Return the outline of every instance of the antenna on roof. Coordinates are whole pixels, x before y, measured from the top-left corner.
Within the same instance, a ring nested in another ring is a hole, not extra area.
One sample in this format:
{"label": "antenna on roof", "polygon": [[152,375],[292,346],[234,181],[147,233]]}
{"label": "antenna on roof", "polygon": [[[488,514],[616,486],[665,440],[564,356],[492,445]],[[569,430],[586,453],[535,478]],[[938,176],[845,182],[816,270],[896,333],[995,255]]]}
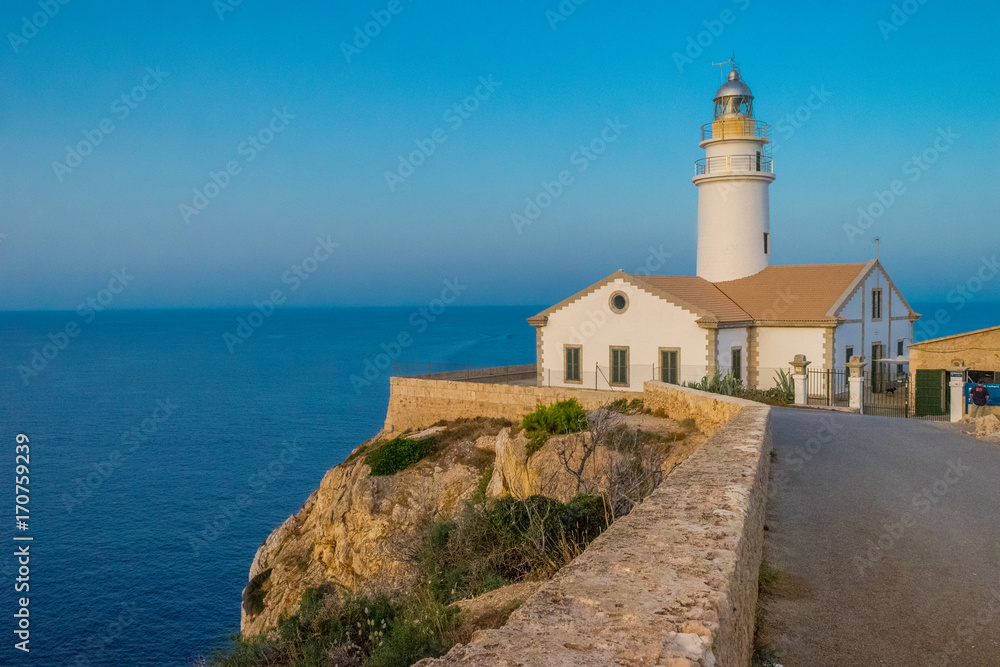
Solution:
{"label": "antenna on roof", "polygon": [[721,83],[725,83],[727,79],[727,73],[724,67],[729,66],[730,70],[728,71],[735,71],[741,75],[740,69],[735,59],[735,52],[733,52],[732,56],[725,61],[718,63],[713,62],[712,65],[720,67],[720,77]]}
{"label": "antenna on roof", "polygon": [[877,248],[877,261],[880,261],[880,237],[875,237],[873,241],[876,244]]}

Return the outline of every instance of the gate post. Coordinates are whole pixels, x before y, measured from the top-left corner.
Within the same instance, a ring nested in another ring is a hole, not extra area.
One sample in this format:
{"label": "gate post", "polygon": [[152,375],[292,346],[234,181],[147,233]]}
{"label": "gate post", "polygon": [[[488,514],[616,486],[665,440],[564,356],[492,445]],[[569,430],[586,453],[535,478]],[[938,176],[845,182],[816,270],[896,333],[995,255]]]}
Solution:
{"label": "gate post", "polygon": [[807,367],[811,362],[807,361],[805,355],[799,354],[794,356],[794,360],[788,363],[793,367],[792,377],[794,388],[794,405],[807,405],[808,401],[807,384]]}
{"label": "gate post", "polygon": [[849,408],[856,409],[863,413],[863,404],[862,397],[864,378],[863,374],[864,364],[858,356],[854,354],[846,365],[849,370]]}
{"label": "gate post", "polygon": [[954,365],[949,368],[950,379],[949,383],[951,395],[950,397],[951,407],[950,422],[957,422],[964,418],[965,414],[965,400],[963,391],[968,367],[963,365],[964,361],[955,360]]}

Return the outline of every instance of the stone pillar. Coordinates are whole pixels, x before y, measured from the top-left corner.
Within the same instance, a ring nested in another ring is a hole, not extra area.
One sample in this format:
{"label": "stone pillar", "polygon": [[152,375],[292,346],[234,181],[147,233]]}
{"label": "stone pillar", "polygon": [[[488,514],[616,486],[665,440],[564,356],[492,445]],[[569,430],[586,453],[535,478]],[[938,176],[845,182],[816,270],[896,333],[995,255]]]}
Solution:
{"label": "stone pillar", "polygon": [[793,381],[795,395],[794,400],[794,405],[807,405],[808,401],[807,386],[807,367],[811,362],[807,361],[805,355],[797,354],[793,361],[789,362],[793,369],[792,377]]}
{"label": "stone pillar", "polygon": [[950,399],[951,406],[950,421],[955,422],[959,421],[965,417],[966,407],[963,391],[966,380],[966,373],[968,368],[959,362],[949,368],[950,379],[949,384],[951,394]]}
{"label": "stone pillar", "polygon": [[856,409],[863,413],[863,402],[862,397],[864,378],[863,370],[865,365],[859,356],[854,355],[846,365],[849,371],[849,407]]}

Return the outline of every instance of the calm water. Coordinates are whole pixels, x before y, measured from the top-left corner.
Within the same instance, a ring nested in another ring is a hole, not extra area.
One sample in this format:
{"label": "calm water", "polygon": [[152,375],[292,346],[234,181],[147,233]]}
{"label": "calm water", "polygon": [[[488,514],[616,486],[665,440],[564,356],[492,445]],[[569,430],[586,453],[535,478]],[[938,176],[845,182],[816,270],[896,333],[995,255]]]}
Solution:
{"label": "calm water", "polygon": [[[9,505],[13,505],[14,436],[22,431],[31,437],[31,571],[30,575],[31,653],[27,657],[13,649],[13,516],[8,516],[0,587],[0,665],[188,665],[238,630],[240,596],[254,552],[273,528],[298,509],[326,471],[382,426],[388,396],[388,373],[380,372],[368,386],[352,387],[351,375],[363,376],[366,358],[372,361],[404,331],[413,338],[399,358],[414,361],[513,364],[534,361],[534,330],[523,320],[542,308],[452,308],[425,328],[411,309],[279,310],[230,355],[222,337],[246,311],[104,312],[87,324],[74,313],[0,314],[0,433]],[[17,369],[70,321],[80,324],[80,333],[25,386]]]}
{"label": "calm water", "polygon": [[[297,510],[325,472],[381,427],[388,396],[388,373],[378,372],[368,386],[352,386],[351,375],[362,378],[367,364],[405,332],[413,342],[400,352],[400,360],[489,364],[531,363],[534,359],[534,330],[523,321],[542,307],[451,309],[425,328],[412,309],[279,310],[230,354],[222,338],[247,311],[104,312],[87,324],[74,313],[0,314],[0,438],[6,453],[0,458],[13,474],[15,433],[26,432],[31,440],[31,656],[13,650],[13,541],[0,561],[0,603],[1,665],[187,665],[238,630],[240,595],[254,551],[273,528]],[[936,336],[1000,324],[1000,305],[971,303],[957,312],[952,304],[913,304],[925,316],[944,308],[949,317]],[[80,325],[79,334],[25,385],[17,369],[71,321]]]}

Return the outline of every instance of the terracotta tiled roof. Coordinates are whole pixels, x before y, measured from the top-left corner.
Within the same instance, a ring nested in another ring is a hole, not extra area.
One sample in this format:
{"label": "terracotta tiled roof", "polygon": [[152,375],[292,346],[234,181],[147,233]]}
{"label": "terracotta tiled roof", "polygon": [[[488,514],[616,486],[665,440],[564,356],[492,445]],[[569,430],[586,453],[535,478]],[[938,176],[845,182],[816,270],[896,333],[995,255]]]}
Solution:
{"label": "terracotta tiled roof", "polygon": [[850,292],[859,280],[875,262],[865,263],[801,265],[774,265],[748,277],[713,284],[758,321],[810,321],[833,319],[833,310]]}
{"label": "terracotta tiled roof", "polygon": [[699,277],[687,276],[656,276],[629,274],[620,271],[529,319],[533,324],[544,325],[544,317],[557,311],[616,279],[620,279],[698,314],[701,323],[731,323],[755,321],[761,323],[802,322],[837,322],[836,310],[849,299],[877,262],[873,260],[865,263],[769,266],[756,274],[737,280],[713,283]]}
{"label": "terracotta tiled roof", "polygon": [[703,317],[721,322],[751,321],[751,315],[724,293],[714,284],[700,277],[647,275],[630,275],[637,283],[650,286],[655,291],[660,291],[672,296],[683,305],[688,304],[703,312]]}

